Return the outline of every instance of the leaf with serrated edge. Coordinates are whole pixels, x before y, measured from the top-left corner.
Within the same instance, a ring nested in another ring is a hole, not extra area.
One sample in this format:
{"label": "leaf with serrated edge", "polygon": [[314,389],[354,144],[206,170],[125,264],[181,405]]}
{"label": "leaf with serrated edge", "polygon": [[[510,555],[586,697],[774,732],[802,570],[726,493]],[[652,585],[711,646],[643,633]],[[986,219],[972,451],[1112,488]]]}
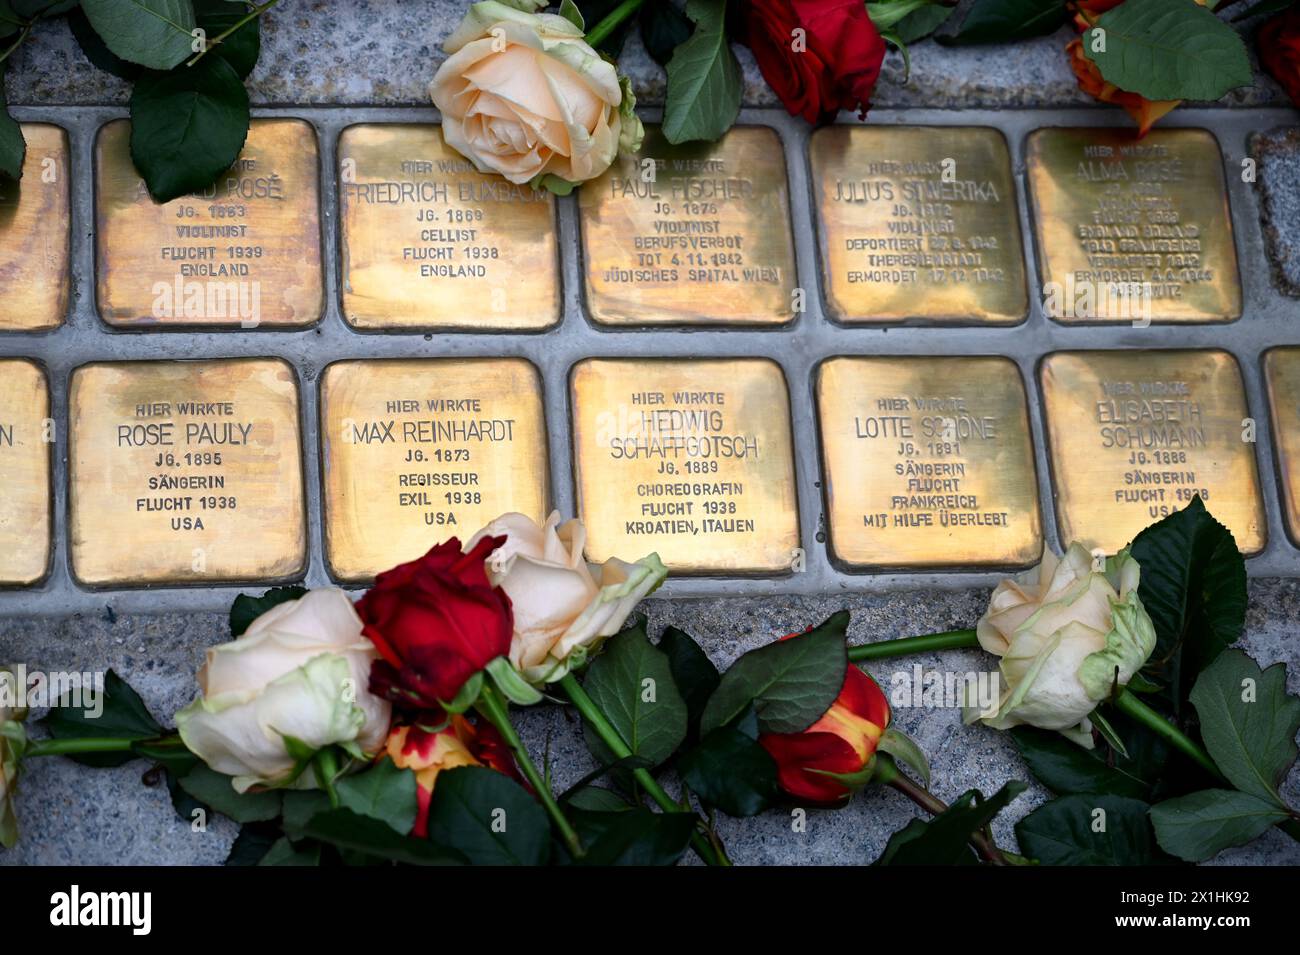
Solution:
{"label": "leaf with serrated edge", "polygon": [[1187,861],[1198,862],[1209,858],[1224,849],[1249,843],[1273,825],[1286,819],[1288,814],[1274,806],[1249,794],[1232,790],[1211,789],[1197,792],[1160,803],[1152,807],[1150,814],[1158,842],[1165,851]]}
{"label": "leaf with serrated edge", "polygon": [[82,0],[81,6],[94,29],[112,53],[124,60],[156,70],[170,70],[192,55],[196,20],[191,0]]}
{"label": "leaf with serrated edge", "polygon": [[739,64],[729,45],[725,28],[726,0],[688,0],[686,12],[696,26],[690,38],[678,46],[666,68],[668,80],[662,131],[667,140],[674,144],[698,140],[714,141],[730,128],[739,113],[742,89]]}

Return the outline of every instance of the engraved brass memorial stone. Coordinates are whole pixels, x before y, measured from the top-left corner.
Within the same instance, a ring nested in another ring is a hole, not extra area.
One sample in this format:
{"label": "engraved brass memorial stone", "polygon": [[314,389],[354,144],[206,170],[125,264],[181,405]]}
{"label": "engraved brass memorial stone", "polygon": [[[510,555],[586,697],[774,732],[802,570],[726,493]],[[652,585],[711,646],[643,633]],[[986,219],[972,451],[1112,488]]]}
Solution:
{"label": "engraved brass memorial stone", "polygon": [[43,369],[27,359],[2,359],[0,363],[0,587],[32,585],[42,580],[48,571],[51,553],[51,451],[54,435],[47,381]]}
{"label": "engraved brass memorial stone", "polygon": [[1005,138],[996,129],[975,127],[833,126],[815,131],[810,144],[811,178],[819,227],[820,256],[827,308],[833,318],[845,322],[949,322],[1013,324],[1024,320],[1028,307],[1024,260],[1010,158]]}
{"label": "engraved brass memorial stone", "polygon": [[828,359],[819,369],[816,385],[832,552],[836,559],[854,567],[1025,566],[1037,560],[1043,548],[1036,476],[1023,382],[1014,362],[1000,357],[847,357]]}
{"label": "engraved brass memorial stone", "polygon": [[119,327],[299,327],[316,323],[323,311],[323,289],[320,236],[318,147],[313,127],[298,119],[253,119],[241,158],[205,192],[158,204],[153,201],[130,159],[130,124],[124,120],[109,122],[100,131],[96,148],[97,302],[105,322]]}
{"label": "engraved brass memorial stone", "polygon": [[1281,497],[1284,509],[1283,522],[1293,543],[1300,547],[1300,346],[1273,348],[1264,355],[1265,384],[1268,395],[1278,474],[1282,492]]}
{"label": "engraved brass memorial stone", "polygon": [[685,324],[781,324],[793,319],[796,278],[785,162],[780,139],[774,129],[735,126],[716,143],[669,144],[657,126],[649,126],[639,155],[621,155],[604,175],[579,187],[587,306],[595,322],[613,325]]}
{"label": "engraved brass memorial stone", "polygon": [[472,164],[445,144],[440,126],[429,124],[370,124],[349,127],[339,136],[339,159],[343,313],[356,328],[453,328],[475,330],[541,330],[559,322],[560,296],[554,196],[548,191],[512,184],[500,176],[477,173]]}
{"label": "engraved brass memorial stone", "polygon": [[69,478],[71,563],[75,579],[89,586],[284,580],[304,571],[306,560],[306,535],[297,380],[291,365],[279,359],[232,359],[228,360],[102,363],[81,366],[72,373],[69,400],[70,431]]}
{"label": "engraved brass memorial stone", "polygon": [[42,331],[62,325],[68,304],[70,281],[70,177],[67,132],[58,126],[40,123],[24,123],[21,130],[27,145],[21,180],[16,181],[0,175],[0,331]]}
{"label": "engraved brass memorial stone", "polygon": [[522,359],[343,361],[327,367],[322,378],[321,429],[326,551],[332,573],[345,581],[364,581],[393,566],[421,556],[434,545],[454,535],[464,541],[499,514],[515,511],[542,521],[548,505],[548,460],[540,378],[534,365]]}
{"label": "engraved brass memorial stone", "polygon": [[1040,372],[1061,542],[1077,540],[1113,553],[1129,543],[1145,526],[1187,506],[1198,493],[1208,509],[1232,532],[1242,553],[1255,554],[1265,547],[1267,533],[1241,372],[1233,355],[1219,350],[1124,351],[1056,352],[1042,360]]}
{"label": "engraved brass memorial stone", "polygon": [[587,557],[598,562],[615,556],[631,561],[655,550],[673,573],[776,573],[789,571],[801,560],[788,393],[781,367],[768,360],[629,360],[589,359],[576,364],[571,377],[575,466],[579,514],[587,525]]}
{"label": "engraved brass memorial stone", "polygon": [[1030,133],[1027,142],[1027,168],[1046,312],[1061,322],[1205,322],[1234,320],[1242,315],[1242,295],[1220,149],[1212,133],[1202,129],[1156,129],[1140,140],[1128,129],[1047,128]]}

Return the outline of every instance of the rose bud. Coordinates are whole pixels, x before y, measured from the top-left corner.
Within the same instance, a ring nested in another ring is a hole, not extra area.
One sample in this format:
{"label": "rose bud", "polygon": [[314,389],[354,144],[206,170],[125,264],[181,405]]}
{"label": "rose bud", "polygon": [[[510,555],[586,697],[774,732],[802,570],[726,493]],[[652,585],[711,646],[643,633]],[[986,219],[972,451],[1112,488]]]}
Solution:
{"label": "rose bud", "polygon": [[[863,773],[871,762],[880,738],[888,727],[891,716],[887,698],[873,679],[853,664],[849,664],[838,696],[823,716],[802,732],[786,734],[765,733],[759,736],[758,741],[777,763],[779,788],[796,799],[816,805],[835,805],[846,801],[860,784],[845,778]],[[782,639],[798,638],[802,634],[793,634]]]}
{"label": "rose bud", "polygon": [[1257,40],[1260,62],[1267,71],[1284,89],[1294,104],[1300,105],[1300,7],[1293,5],[1286,10],[1267,20],[1258,31]]}
{"label": "rose bud", "polygon": [[634,564],[611,558],[602,565],[588,564],[583,557],[586,529],[576,518],[561,524],[559,512],[553,512],[543,526],[517,512],[503,515],[472,537],[470,546],[488,537],[504,541],[487,558],[488,577],[509,596],[514,616],[509,658],[512,664],[528,682],[538,685],[559,680],[570,668],[576,650],[582,657],[595,652],[605,639],[619,632],[638,603],[661,584],[668,573],[656,554],[650,554]]}
{"label": "rose bud", "polygon": [[442,134],[449,145],[470,160],[480,172],[500,174],[513,183],[546,187],[549,177],[573,184],[593,179],[608,169],[620,151],[632,153],[639,149],[643,133],[629,82],[620,81],[617,70],[586,42],[583,31],[561,15],[531,12],[546,5],[546,0],[489,0],[473,4],[442,48],[451,56],[440,66],[429,87],[431,99],[442,115]]}
{"label": "rose bud", "polygon": [[[742,42],[749,46],[764,77],[788,112],[814,123],[831,119],[841,109],[856,110],[865,115],[885,57],[886,43],[859,0],[754,0],[740,6]],[[802,36],[803,43],[796,49],[793,37]]]}
{"label": "rose bud", "polygon": [[333,588],[310,591],[300,599],[280,603],[256,619],[239,639],[208,650],[205,664],[198,674],[201,696],[175,716],[184,745],[214,770],[234,777],[234,787],[241,792],[256,784],[316,786],[315,769],[309,766],[296,781],[291,776],[300,767],[286,739],[317,750],[338,744],[365,756],[379,751],[387,734],[391,714],[389,704],[365,689],[371,668],[378,655],[373,644],[362,635],[362,625],[347,594]]}
{"label": "rose bud", "polygon": [[432,730],[421,724],[395,726],[389,735],[384,754],[400,768],[413,770],[416,774],[418,811],[412,834],[426,838],[429,806],[439,772],[463,766],[485,766],[496,770],[522,783],[510,750],[496,729],[486,722],[474,724],[461,715],[453,715],[447,724],[440,729]]}
{"label": "rose bud", "polygon": [[513,626],[510,601],[504,592],[491,584],[484,566],[485,556],[504,542],[504,538],[482,538],[465,554],[458,539],[452,538],[429,551],[425,556],[379,575],[374,585],[356,605],[368,636],[382,657],[371,672],[371,690],[408,709],[438,710],[444,702],[451,701],[467,680],[495,658],[509,654]]}
{"label": "rose bud", "polygon": [[1005,729],[1024,724],[1057,731],[1086,748],[1093,748],[1089,715],[1098,703],[1109,696],[1116,682],[1125,686],[1151,655],[1156,643],[1155,629],[1138,595],[1140,567],[1126,549],[1097,566],[1088,550],[1076,541],[1060,560],[1047,549],[1038,568],[1022,579],[1005,579],[994,591],[987,611],[977,623],[977,637],[983,649],[1001,658],[1000,671],[1004,688],[997,713],[989,715],[966,709],[966,722],[982,721],[993,728]]}
{"label": "rose bud", "polygon": [[26,745],[26,737],[21,722],[28,715],[24,704],[26,697],[26,687],[20,687],[12,672],[6,667],[0,667],[0,846],[11,849],[18,839],[17,820],[13,802],[21,757]]}

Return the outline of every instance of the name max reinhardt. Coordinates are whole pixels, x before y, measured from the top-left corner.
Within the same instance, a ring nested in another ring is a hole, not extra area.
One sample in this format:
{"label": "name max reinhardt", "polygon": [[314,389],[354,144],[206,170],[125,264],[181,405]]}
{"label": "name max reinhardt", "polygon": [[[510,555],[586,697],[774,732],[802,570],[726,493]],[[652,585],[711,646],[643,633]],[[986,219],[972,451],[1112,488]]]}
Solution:
{"label": "name max reinhardt", "polygon": [[75,883],[68,892],[58,892],[51,896],[50,925],[62,927],[93,926],[129,926],[135,936],[150,935],[151,929],[152,894],[148,892],[83,892]]}

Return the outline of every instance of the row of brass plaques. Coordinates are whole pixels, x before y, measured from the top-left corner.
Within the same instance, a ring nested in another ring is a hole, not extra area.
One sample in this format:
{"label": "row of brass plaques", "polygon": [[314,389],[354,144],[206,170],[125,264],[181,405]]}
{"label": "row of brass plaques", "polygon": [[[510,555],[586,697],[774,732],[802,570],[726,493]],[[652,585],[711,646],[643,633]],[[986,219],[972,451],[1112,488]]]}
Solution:
{"label": "row of brass plaques", "polygon": [[[291,579],[305,571],[308,554],[298,377],[280,358],[92,363],[73,370],[69,387],[69,544],[72,575],[89,587]],[[573,366],[569,380],[578,511],[588,525],[587,557],[596,560],[657,552],[675,573],[733,575],[790,573],[802,557],[788,384],[779,365],[767,359],[587,359]],[[1016,567],[1035,562],[1044,544],[1025,388],[1017,365],[1002,357],[898,357],[828,358],[814,375],[831,556],[848,569]],[[525,359],[343,360],[327,367],[321,379],[320,425],[325,547],[330,572],[341,581],[361,582],[451,536],[467,537],[499,512],[518,511],[540,519],[550,506],[547,428],[539,372]],[[1041,360],[1038,372],[1061,537],[1113,552],[1143,527],[1201,494],[1247,555],[1262,551],[1267,537],[1250,420],[1239,365],[1226,351],[1058,351]],[[27,359],[0,359],[0,583],[24,587],[44,578],[51,558],[51,450],[57,438],[44,371]],[[1264,362],[1288,530],[1300,543],[1300,347],[1268,351]]]}
{"label": "row of brass plaques", "polygon": [[[828,127],[812,134],[809,160],[828,313],[843,323],[1019,323],[1028,315],[1030,298],[1010,156],[1003,134],[987,127]],[[362,124],[344,129],[337,144],[343,317],[356,329],[535,331],[555,326],[561,317],[555,197],[481,174],[446,146],[437,124]],[[156,205],[130,162],[130,123],[111,121],[99,133],[95,150],[97,301],[104,320],[115,327],[304,327],[321,319],[323,303],[318,140],[310,123],[290,118],[255,119],[238,163],[205,193]],[[784,146],[774,129],[741,126],[714,143],[673,146],[652,126],[639,155],[623,157],[603,176],[578,190],[587,302],[592,320],[607,325],[784,325],[800,310]],[[1230,321],[1242,315],[1242,298],[1219,145],[1207,130],[1156,130],[1140,141],[1118,130],[1050,128],[1032,132],[1027,143],[1027,176],[1045,300],[1059,321]],[[58,326],[66,310],[69,284],[68,147],[66,134],[54,125],[26,124],[29,149],[21,187],[0,184],[0,273],[5,283],[0,330],[38,330]],[[1141,287],[1147,307],[1142,317],[1098,307],[1117,294]]]}

